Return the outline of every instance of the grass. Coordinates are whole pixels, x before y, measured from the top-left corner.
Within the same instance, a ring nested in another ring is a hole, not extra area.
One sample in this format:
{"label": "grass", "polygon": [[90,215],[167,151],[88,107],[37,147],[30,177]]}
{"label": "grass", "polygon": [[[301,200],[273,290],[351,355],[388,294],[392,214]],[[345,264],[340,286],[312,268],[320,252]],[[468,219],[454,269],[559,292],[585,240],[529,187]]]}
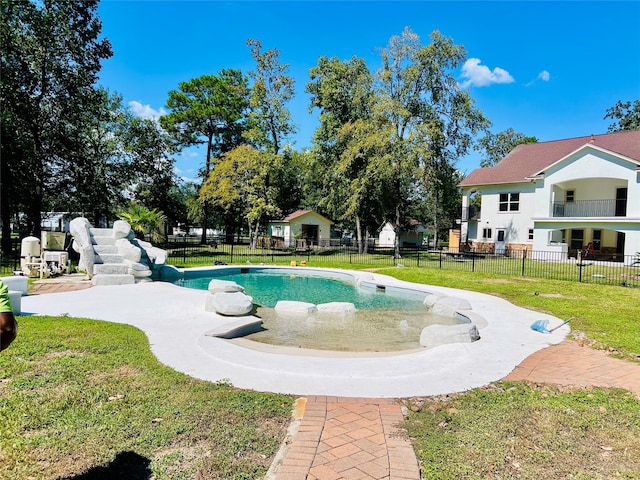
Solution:
{"label": "grass", "polygon": [[[18,339],[0,358],[0,479],[73,479],[124,478],[133,479],[262,479],[283,437],[289,421],[293,398],[285,395],[264,394],[196,380],[161,365],[151,353],[145,335],[134,327],[66,317],[23,317]],[[490,478],[557,479],[640,479],[640,398],[626,391],[601,389],[572,389],[515,382],[499,382],[464,393],[402,400],[410,412],[406,425],[426,479]],[[572,329],[598,348],[604,348],[625,359],[639,362],[640,346],[636,320],[640,317],[640,289],[588,285],[579,283],[410,267],[387,267],[375,271],[407,281],[467,289],[499,296],[521,306],[553,314],[560,318],[572,318]],[[335,263],[326,266],[353,268]]]}
{"label": "grass", "polygon": [[585,336],[595,348],[607,349],[614,355],[628,360],[640,362],[640,338],[637,321],[640,317],[640,289],[601,285],[597,286],[583,283],[501,276],[476,273],[417,268],[385,268],[376,271],[405,281],[443,286],[476,291],[501,297],[516,305],[536,311],[548,313],[563,319],[571,319],[570,323],[574,335]]}
{"label": "grass", "polygon": [[628,392],[617,390],[608,391],[600,389],[565,391],[551,387],[534,387],[521,383],[502,383],[463,394],[409,401],[414,411],[405,425],[414,443],[424,479],[563,479],[608,479],[613,478],[640,479],[640,417],[638,399]]}
{"label": "grass", "polygon": [[291,397],[239,390],[227,385],[196,380],[160,364],[150,351],[146,335],[133,327],[89,320],[60,317],[22,317],[20,321],[19,338],[0,358],[0,478],[13,479],[95,478],[160,479],[254,479],[263,476],[282,440],[289,421],[293,401]]}
{"label": "grass", "polygon": [[[523,383],[498,382],[489,386],[460,394],[405,400],[410,415],[405,425],[421,465],[423,478],[452,479],[568,479],[640,479],[640,397],[625,391],[612,389],[572,389]],[[471,290],[499,296],[523,307],[552,314],[564,319],[571,318],[573,335],[588,339],[594,347],[607,349],[617,356],[640,363],[640,337],[637,332],[640,315],[640,290],[609,286],[595,286],[572,282],[527,279],[520,277],[507,278],[470,273],[410,268],[378,269],[378,272],[403,280]]]}

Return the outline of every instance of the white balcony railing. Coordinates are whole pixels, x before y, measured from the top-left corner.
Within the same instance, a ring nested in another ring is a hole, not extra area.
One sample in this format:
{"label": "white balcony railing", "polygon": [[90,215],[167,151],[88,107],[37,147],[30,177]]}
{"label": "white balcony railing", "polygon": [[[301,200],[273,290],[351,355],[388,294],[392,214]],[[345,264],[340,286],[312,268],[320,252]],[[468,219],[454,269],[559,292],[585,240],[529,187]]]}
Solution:
{"label": "white balcony railing", "polygon": [[586,200],[570,202],[553,202],[551,205],[551,213],[552,217],[607,217],[626,216],[627,204],[626,199],[600,199],[598,200]]}

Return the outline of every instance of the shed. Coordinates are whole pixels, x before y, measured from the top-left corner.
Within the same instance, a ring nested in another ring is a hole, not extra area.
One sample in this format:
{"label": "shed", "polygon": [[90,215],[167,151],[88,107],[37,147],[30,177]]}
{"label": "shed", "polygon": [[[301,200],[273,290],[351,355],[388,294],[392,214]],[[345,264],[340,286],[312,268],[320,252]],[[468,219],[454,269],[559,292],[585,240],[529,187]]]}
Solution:
{"label": "shed", "polygon": [[331,225],[334,223],[317,212],[309,210],[298,210],[290,214],[279,220],[273,220],[268,223],[267,228],[268,235],[282,238],[285,247],[298,246],[297,243],[304,242],[304,246],[308,247],[319,246],[330,246]]}

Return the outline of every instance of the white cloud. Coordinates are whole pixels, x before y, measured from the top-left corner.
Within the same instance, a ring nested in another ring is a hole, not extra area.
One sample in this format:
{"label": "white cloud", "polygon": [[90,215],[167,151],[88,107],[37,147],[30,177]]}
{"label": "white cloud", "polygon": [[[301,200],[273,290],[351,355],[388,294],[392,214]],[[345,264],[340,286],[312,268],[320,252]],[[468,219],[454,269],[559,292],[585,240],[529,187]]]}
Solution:
{"label": "white cloud", "polygon": [[539,73],[538,78],[539,79],[546,82],[549,81],[550,77],[550,73],[548,71],[544,70]]}
{"label": "white cloud", "polygon": [[153,109],[150,105],[144,105],[137,101],[130,101],[129,106],[134,114],[141,118],[157,120],[161,116],[166,114],[166,112],[162,107],[158,110]]}
{"label": "white cloud", "polygon": [[487,86],[496,83],[500,84],[505,83],[511,83],[515,81],[509,72],[499,67],[496,67],[491,71],[488,66],[480,65],[481,60],[477,58],[470,58],[463,64],[461,77],[466,80],[460,84],[461,88],[466,88],[472,85],[480,87],[483,86]]}

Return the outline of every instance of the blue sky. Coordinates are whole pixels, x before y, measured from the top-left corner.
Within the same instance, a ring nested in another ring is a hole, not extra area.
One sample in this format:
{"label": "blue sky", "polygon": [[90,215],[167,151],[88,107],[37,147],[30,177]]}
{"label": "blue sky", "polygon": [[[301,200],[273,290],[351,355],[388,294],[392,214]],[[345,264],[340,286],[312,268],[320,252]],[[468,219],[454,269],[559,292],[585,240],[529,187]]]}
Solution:
{"label": "blue sky", "polygon": [[[468,88],[478,107],[491,121],[494,134],[510,128],[543,141],[604,133],[611,121],[603,119],[607,109],[619,101],[640,100],[640,1],[607,2],[479,1],[238,1],[102,0],[99,9],[104,35],[111,41],[114,55],[103,63],[99,84],[122,95],[125,103],[142,117],[163,114],[169,90],[178,89],[178,83],[207,74],[217,74],[222,68],[237,68],[246,74],[255,67],[245,40],[259,39],[264,50],[278,48],[282,64],[289,64],[289,74],[296,79],[296,99],[288,106],[298,127],[294,148],[308,147],[317,124],[317,111],[308,113],[309,97],[304,93],[310,70],[322,55],[346,60],[355,55],[364,59],[372,72],[379,67],[379,49],[388,45],[389,39],[409,26],[427,45],[431,31],[437,30],[467,50],[467,62],[455,73],[462,86]],[[179,176],[193,180],[204,163],[204,153],[197,149],[184,152],[175,162]],[[466,175],[479,166],[480,156],[476,152],[459,161],[457,167]]]}

